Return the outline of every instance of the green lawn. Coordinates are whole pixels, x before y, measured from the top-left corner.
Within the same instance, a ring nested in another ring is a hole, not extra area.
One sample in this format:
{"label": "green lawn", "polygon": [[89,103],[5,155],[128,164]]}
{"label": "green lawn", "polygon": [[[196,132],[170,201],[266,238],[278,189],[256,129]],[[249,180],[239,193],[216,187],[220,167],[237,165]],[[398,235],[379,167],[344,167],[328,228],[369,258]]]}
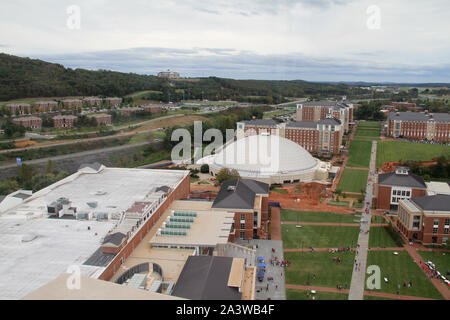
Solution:
{"label": "green lawn", "polygon": [[376,215],[372,215],[371,222],[371,223],[380,224],[384,223],[388,223],[384,217]]}
{"label": "green lawn", "polygon": [[448,251],[447,253],[443,252],[435,252],[419,251],[419,253],[422,257],[424,262],[425,261],[430,261],[435,264],[437,270],[442,274],[448,279],[450,277],[446,276],[447,271],[450,271],[450,254]]}
{"label": "green lawn", "polygon": [[331,248],[346,247],[355,246],[356,244],[359,233],[359,227],[341,226],[314,226],[306,225],[296,229],[296,225],[290,225],[282,224],[282,230],[283,244],[284,248],[307,248],[311,247],[316,248]]}
{"label": "green lawn", "polygon": [[331,200],[327,202],[329,203],[327,204],[334,206],[345,207],[349,207],[349,202],[347,201],[335,201]]}
{"label": "green lawn", "polygon": [[[381,290],[374,289],[375,292],[397,293],[397,289],[400,295],[406,295],[438,299],[442,299],[441,295],[424,273],[422,271],[419,266],[415,264],[407,252],[401,250],[398,255],[396,255],[389,251],[369,251],[368,255],[367,266],[376,265],[380,267],[381,275]],[[404,282],[409,282],[412,282],[413,286],[409,288],[403,286]],[[390,281],[386,283],[383,279],[385,276]]]}
{"label": "green lawn", "polygon": [[[306,285],[309,278],[309,285],[335,288],[339,285],[350,287],[353,265],[355,257],[354,252],[348,251],[349,252],[336,253],[332,254],[327,252],[284,252],[285,257],[291,264],[286,269],[286,283],[289,284]],[[340,263],[333,261],[333,257],[339,257],[343,260]]]}
{"label": "green lawn", "polygon": [[377,129],[381,130],[382,123],[380,122],[359,122],[358,124],[358,128],[368,128]]}
{"label": "green lawn", "polygon": [[349,153],[349,158],[347,162],[347,166],[352,167],[369,168],[370,164],[370,158],[371,154],[372,142],[363,140],[352,140],[350,144]]}
{"label": "green lawn", "polygon": [[313,300],[312,297],[314,296],[315,300],[348,300],[348,296],[347,294],[339,293],[321,292],[317,292],[314,295],[310,293],[309,298],[307,295],[307,291],[305,290],[296,290],[288,289],[287,288],[286,293],[287,300]]}
{"label": "green lawn", "polygon": [[288,191],[283,189],[273,189],[272,191],[282,194],[288,194]]}
{"label": "green lawn", "polygon": [[358,223],[354,220],[360,220],[360,216],[358,216],[351,214],[343,214],[328,212],[309,212],[289,210],[281,209],[281,221],[290,221],[313,222],[318,222],[341,223]]}
{"label": "green lawn", "polygon": [[394,299],[387,298],[383,297],[379,297],[373,296],[364,295],[364,300],[396,300]]}
{"label": "green lawn", "polygon": [[362,188],[364,191],[366,188],[368,176],[368,170],[350,169],[346,168],[343,173],[339,183],[338,188],[344,192],[353,192],[360,193]]}
{"label": "green lawn", "polygon": [[385,227],[372,227],[370,228],[369,239],[369,247],[372,248],[395,247],[398,247],[398,245],[390,235],[387,231]]}
{"label": "green lawn", "polygon": [[377,150],[377,158],[376,163],[377,167],[381,167],[382,164],[389,161],[398,161],[403,160],[422,161],[433,160],[431,159],[442,155],[449,156],[450,154],[450,147],[448,146],[428,144],[409,142],[397,141],[384,141],[378,143]]}

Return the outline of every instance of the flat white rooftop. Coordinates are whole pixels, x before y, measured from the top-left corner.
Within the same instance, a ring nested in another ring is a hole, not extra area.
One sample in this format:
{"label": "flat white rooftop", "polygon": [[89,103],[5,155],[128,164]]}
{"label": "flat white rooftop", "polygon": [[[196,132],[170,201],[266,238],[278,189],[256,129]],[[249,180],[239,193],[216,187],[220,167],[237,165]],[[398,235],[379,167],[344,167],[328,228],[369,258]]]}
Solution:
{"label": "flat white rooftop", "polygon": [[[10,219],[0,219],[0,299],[19,299],[42,286],[68,270],[69,265],[80,265],[82,274],[88,276],[98,276],[104,268],[89,266],[81,266],[100,246],[103,238],[114,225],[113,222],[84,221],[51,219],[43,218],[32,220],[8,218]],[[27,242],[21,240],[31,240],[35,236],[34,240]],[[89,225],[92,230],[87,230]]]}
{"label": "flat white rooftop", "polygon": [[450,185],[446,182],[438,182],[432,181],[430,182],[426,182],[427,188],[427,195],[447,194],[450,194]]}
{"label": "flat white rooftop", "polygon": [[174,202],[167,210],[182,211],[182,210],[196,212],[197,215],[191,225],[190,229],[182,229],[187,231],[186,236],[160,235],[156,235],[150,240],[150,244],[152,245],[165,246],[205,246],[214,247],[218,244],[223,244],[227,243],[233,221],[234,221],[234,213],[229,213],[225,211],[216,211],[211,209],[212,202],[190,201],[179,200]]}
{"label": "flat white rooftop", "polygon": [[[84,168],[72,175],[34,194],[22,203],[0,213],[0,299],[19,299],[54,279],[74,265],[80,267],[82,275],[95,278],[101,274],[105,267],[82,265],[88,258],[99,249],[105,236],[117,226],[118,220],[110,220],[103,222],[92,220],[85,221],[47,218],[47,205],[61,197],[68,198],[77,211],[104,212],[120,215],[136,202],[146,202],[159,201],[165,192],[161,187],[176,188],[189,171],[137,169],[107,168],[103,167],[97,168]],[[90,202],[97,202],[97,206],[93,208],[86,204]]]}

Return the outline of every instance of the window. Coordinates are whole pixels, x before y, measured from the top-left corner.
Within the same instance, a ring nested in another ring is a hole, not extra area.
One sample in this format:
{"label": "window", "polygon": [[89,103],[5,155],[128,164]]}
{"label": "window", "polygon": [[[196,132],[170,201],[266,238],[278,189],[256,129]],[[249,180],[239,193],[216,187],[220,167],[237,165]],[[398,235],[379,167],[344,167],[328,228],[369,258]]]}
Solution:
{"label": "window", "polygon": [[241,214],[240,216],[240,220],[245,220],[245,214]]}
{"label": "window", "polygon": [[241,223],[240,226],[241,231],[242,230],[245,229],[245,223]]}
{"label": "window", "polygon": [[240,232],[240,238],[243,239],[245,238],[245,232]]}
{"label": "window", "polygon": [[443,223],[447,226],[450,225],[450,219],[445,219],[445,223]]}
{"label": "window", "polygon": [[437,234],[438,230],[438,228],[433,228],[433,234]]}
{"label": "window", "polygon": [[449,228],[445,228],[444,230],[444,234],[449,234]]}

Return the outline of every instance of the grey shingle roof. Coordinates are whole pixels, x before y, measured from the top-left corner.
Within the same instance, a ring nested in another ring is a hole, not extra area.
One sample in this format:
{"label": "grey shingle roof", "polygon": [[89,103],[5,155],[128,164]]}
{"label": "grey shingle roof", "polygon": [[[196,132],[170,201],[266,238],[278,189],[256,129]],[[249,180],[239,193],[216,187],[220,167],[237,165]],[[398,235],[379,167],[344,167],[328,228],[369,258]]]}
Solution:
{"label": "grey shingle roof", "polygon": [[248,179],[234,179],[223,182],[220,190],[212,206],[213,208],[228,209],[253,209],[254,207],[255,196],[258,194],[269,194],[269,185],[264,183]]}
{"label": "grey shingle roof", "polygon": [[316,128],[317,126],[317,122],[299,121],[291,121],[286,124],[286,128]]}
{"label": "grey shingle roof", "polygon": [[113,245],[119,246],[122,242],[122,241],[126,236],[125,234],[120,232],[116,232],[116,233],[108,235],[104,238],[103,244],[110,243],[115,244]]}
{"label": "grey shingle roof", "polygon": [[411,200],[416,204],[423,210],[426,211],[446,211],[450,212],[450,195],[446,195],[440,194],[438,195],[427,196],[412,198]]}
{"label": "grey shingle roof", "polygon": [[185,264],[172,293],[173,296],[196,300],[241,300],[241,295],[237,288],[229,287],[228,281],[233,259],[232,257],[206,256],[189,256]]}
{"label": "grey shingle roof", "polygon": [[322,120],[318,123],[320,124],[333,125],[340,125],[341,123],[341,121],[335,118],[327,118]]}
{"label": "grey shingle roof", "polygon": [[256,120],[241,121],[247,125],[268,126],[276,126],[278,123],[275,121],[271,119],[254,119]]}
{"label": "grey shingle roof", "polygon": [[427,188],[423,178],[414,174],[410,173],[407,175],[397,174],[394,172],[389,173],[378,174],[378,184],[381,185],[396,186],[400,186],[416,188]]}
{"label": "grey shingle roof", "polygon": [[431,120],[433,120],[437,122],[450,122],[450,114],[446,113],[429,113],[427,114],[423,112],[390,112],[388,116],[389,121],[390,120],[415,121],[420,122],[425,122]]}

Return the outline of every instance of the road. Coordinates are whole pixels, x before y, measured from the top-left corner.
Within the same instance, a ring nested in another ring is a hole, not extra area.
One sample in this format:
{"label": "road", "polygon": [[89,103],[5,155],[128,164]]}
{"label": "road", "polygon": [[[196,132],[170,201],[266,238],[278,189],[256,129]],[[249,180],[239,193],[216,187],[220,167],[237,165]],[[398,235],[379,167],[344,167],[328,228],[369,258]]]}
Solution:
{"label": "road", "polygon": [[[81,142],[98,141],[111,139],[116,138],[131,136],[138,134],[156,131],[156,129],[150,129],[148,130],[143,130],[138,132],[134,132],[122,133],[103,137],[99,137],[82,139],[67,141],[68,142],[50,143],[45,145],[33,146],[21,148],[9,149],[0,151],[0,154],[3,154],[17,151],[21,151],[33,149],[47,148],[52,147],[66,145],[76,144]],[[174,115],[157,118],[133,125],[134,126],[143,125],[147,124],[161,120],[176,117],[186,116],[183,114],[178,115]]]}
{"label": "road", "polygon": [[[142,142],[140,143],[123,145],[121,146],[110,147],[101,149],[97,149],[86,151],[76,153],[72,153],[64,155],[44,158],[26,161],[21,162],[28,165],[45,163],[49,160],[55,161],[74,158],[79,157],[86,156],[98,153],[117,151],[146,145],[151,142]],[[5,165],[0,166],[0,170],[8,169],[17,167],[16,162],[11,164]]]}
{"label": "road", "polygon": [[[377,142],[373,140],[372,145],[369,174],[366,190],[365,203],[361,220],[361,229],[357,244],[358,244],[356,257],[356,263],[354,263],[353,270],[348,299],[351,300],[363,300],[364,296],[365,281],[367,257],[369,244],[369,235],[371,219],[371,209],[373,197],[374,178],[376,173],[376,160]],[[368,210],[368,214],[364,213],[367,208]]]}

